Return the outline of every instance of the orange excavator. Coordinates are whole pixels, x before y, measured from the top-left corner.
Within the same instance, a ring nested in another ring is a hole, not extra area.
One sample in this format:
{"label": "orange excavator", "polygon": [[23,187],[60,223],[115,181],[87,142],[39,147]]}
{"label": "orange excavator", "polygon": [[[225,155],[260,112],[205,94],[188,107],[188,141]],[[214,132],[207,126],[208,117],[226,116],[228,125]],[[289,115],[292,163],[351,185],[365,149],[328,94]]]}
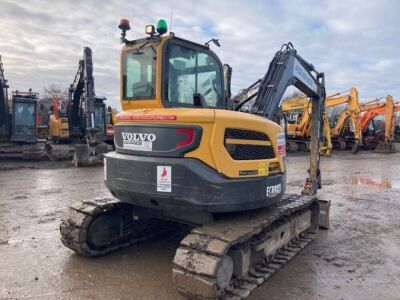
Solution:
{"label": "orange excavator", "polygon": [[[375,152],[380,153],[391,153],[395,152],[395,148],[393,144],[394,137],[395,123],[394,125],[395,117],[395,112],[400,112],[400,104],[398,103],[395,104],[392,96],[388,95],[384,103],[379,102],[375,104],[370,105],[370,108],[365,110],[364,114],[362,116],[360,123],[362,131],[365,137],[364,141],[368,148],[373,148],[376,144]],[[378,131],[375,129],[374,118],[380,115],[385,115],[384,126],[384,130]],[[367,104],[366,108],[369,106]]]}

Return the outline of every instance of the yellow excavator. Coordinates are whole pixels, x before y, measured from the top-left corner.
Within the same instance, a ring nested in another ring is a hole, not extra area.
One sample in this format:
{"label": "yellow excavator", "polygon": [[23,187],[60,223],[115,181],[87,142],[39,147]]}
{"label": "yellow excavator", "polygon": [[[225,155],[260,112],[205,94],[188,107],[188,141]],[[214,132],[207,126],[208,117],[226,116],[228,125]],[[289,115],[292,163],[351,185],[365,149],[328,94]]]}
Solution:
{"label": "yellow excavator", "polygon": [[[289,152],[304,151],[309,151],[310,147],[311,104],[308,97],[302,96],[283,100],[281,109],[285,116],[286,122],[287,149]],[[322,142],[320,144],[320,154],[326,156],[331,156],[333,147],[331,139],[331,135],[328,118],[325,112],[327,102],[326,100],[324,111],[322,116],[323,122]]]}
{"label": "yellow excavator", "polygon": [[[179,292],[191,299],[222,299],[245,298],[258,286],[269,278],[312,240],[317,232],[320,220],[320,203],[316,197],[317,189],[321,187],[319,164],[319,142],[325,95],[324,76],[300,56],[290,43],[284,45],[275,55],[261,84],[249,113],[231,110],[225,93],[223,65],[208,43],[200,44],[179,38],[172,33],[167,34],[166,21],[160,20],[156,26],[146,25],[146,37],[134,40],[126,39],[126,31],[130,29],[129,20],[123,19],[119,25],[123,47],[121,53],[121,104],[123,111],[117,115],[115,127],[115,151],[105,155],[104,168],[105,184],[115,198],[89,200],[71,207],[68,216],[60,225],[61,241],[67,247],[84,256],[100,256],[164,232],[171,222],[183,223],[193,227],[192,231],[183,239],[173,261],[173,280]],[[293,85],[311,98],[312,108],[310,166],[302,194],[286,194],[286,176],[285,133],[278,114],[281,99],[287,87]],[[238,103],[237,110],[246,103]]]}
{"label": "yellow excavator", "polygon": [[70,146],[72,146],[73,164],[77,167],[93,166],[102,164],[103,160],[103,154],[108,151],[108,145],[103,142],[108,141],[112,144],[106,134],[106,108],[105,104],[106,98],[96,96],[94,86],[93,65],[92,50],[88,47],[84,47],[83,52],[83,58],[79,60],[78,70],[69,89],[68,103],[64,103],[59,107],[58,98],[54,101],[52,114],[49,121],[50,141],[63,142],[67,142],[66,145],[57,145],[53,143],[47,143],[48,156],[52,159],[68,158],[70,155]]}
{"label": "yellow excavator", "polygon": [[48,140],[60,142],[65,141],[70,141],[70,136],[69,123],[68,118],[66,114],[66,109],[63,104],[60,104],[59,98],[59,94],[53,94],[53,104],[51,107],[51,113],[49,117],[49,133]]}
{"label": "yellow excavator", "polygon": [[[329,153],[332,148],[337,148],[341,150],[351,148],[353,153],[357,152],[362,144],[362,137],[360,125],[360,115],[361,109],[358,98],[358,92],[356,88],[352,88],[347,91],[333,94],[327,97],[325,105],[327,108],[347,103],[347,107],[343,110],[335,124],[331,129],[328,119],[326,115],[324,117],[326,147]],[[286,113],[288,125],[287,126],[287,131],[291,147],[297,151],[296,147],[293,143],[298,144],[302,142],[306,143],[309,138],[310,118],[311,105],[308,97],[298,97],[289,99],[283,102],[282,107],[282,111]],[[346,131],[347,128],[351,129]]]}
{"label": "yellow excavator", "polygon": [[327,98],[327,107],[331,107],[337,105],[346,104],[346,108],[342,111],[334,125],[331,129],[331,135],[333,142],[338,148],[342,150],[350,148],[354,154],[357,152],[362,144],[362,133],[360,125],[360,118],[361,108],[358,96],[358,90],[352,86],[348,91],[335,94]]}

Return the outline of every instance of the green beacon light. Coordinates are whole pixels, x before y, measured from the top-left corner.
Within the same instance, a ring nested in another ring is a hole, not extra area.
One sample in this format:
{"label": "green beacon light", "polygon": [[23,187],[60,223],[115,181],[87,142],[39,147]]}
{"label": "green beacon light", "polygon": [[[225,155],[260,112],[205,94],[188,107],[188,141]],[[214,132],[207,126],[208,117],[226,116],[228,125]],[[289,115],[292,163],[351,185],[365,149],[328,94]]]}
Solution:
{"label": "green beacon light", "polygon": [[157,32],[161,35],[165,34],[167,31],[167,24],[165,20],[164,19],[160,19],[157,23]]}

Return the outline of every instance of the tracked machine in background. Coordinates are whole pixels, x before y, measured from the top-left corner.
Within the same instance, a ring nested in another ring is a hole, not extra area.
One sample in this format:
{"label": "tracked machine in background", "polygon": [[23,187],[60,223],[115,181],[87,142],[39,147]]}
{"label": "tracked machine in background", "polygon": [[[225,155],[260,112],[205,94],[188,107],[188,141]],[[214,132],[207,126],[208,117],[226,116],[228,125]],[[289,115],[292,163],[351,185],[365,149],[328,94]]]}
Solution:
{"label": "tracked machine in background", "polygon": [[95,165],[101,164],[103,159],[103,154],[107,152],[107,145],[103,142],[105,138],[105,119],[106,114],[105,109],[105,98],[95,97],[93,70],[92,50],[85,46],[84,51],[83,58],[79,63],[78,71],[73,82],[70,87],[69,92],[68,116],[69,116],[71,140],[79,143],[75,144],[75,149],[73,161],[76,167]]}
{"label": "tracked machine in background", "polygon": [[[310,151],[311,109],[312,111],[311,100],[305,96],[304,96],[283,100],[279,111],[281,116],[284,118],[286,134],[286,150],[289,152],[295,152],[299,151],[304,152]],[[255,103],[255,101],[262,79],[259,79],[248,87],[239,91],[239,93],[230,99],[229,103],[230,103],[229,107],[233,109],[239,108],[240,111],[245,112],[250,112],[252,107]],[[323,126],[320,145],[320,154],[326,156],[330,156],[333,148],[329,124],[325,111],[323,107],[322,120],[322,128]]]}
{"label": "tracked machine in background", "polygon": [[331,129],[331,133],[332,143],[334,147],[340,149],[340,150],[351,149],[353,154],[357,153],[362,145],[362,133],[360,125],[360,117],[361,109],[358,96],[358,90],[353,87],[347,91],[338,93],[328,97],[326,107],[332,107],[343,104],[347,104],[345,108],[341,113]]}
{"label": "tracked machine in background", "polygon": [[[303,96],[289,99],[282,102],[281,110],[285,117],[285,125],[287,141],[287,151],[291,152],[304,151],[310,151],[311,112],[312,108],[310,99]],[[330,131],[329,122],[324,108],[322,116],[323,131],[320,146],[320,154],[326,156],[330,156],[333,148]],[[327,105],[325,100],[325,106]]]}
{"label": "tracked machine in background", "polygon": [[59,95],[54,93],[53,98],[53,104],[51,107],[51,114],[49,117],[49,134],[48,138],[50,141],[61,142],[70,142],[70,135],[69,122],[65,105],[60,103]]}
{"label": "tracked machine in background", "polygon": [[39,94],[31,91],[25,92],[13,91],[11,94],[11,102],[8,98],[8,85],[4,73],[4,68],[0,57],[0,141],[0,158],[34,160],[38,160],[45,157],[44,143],[37,143],[37,107]]}
{"label": "tracked machine in background", "polygon": [[[365,111],[362,117],[360,122],[362,131],[363,131],[365,136],[364,141],[368,148],[375,148],[374,152],[381,153],[392,153],[396,151],[394,144],[395,116],[395,112],[400,111],[400,104],[395,104],[392,96],[388,95],[384,103],[373,104],[366,106]],[[378,133],[376,130],[374,124],[374,118],[380,115],[384,115],[384,129]]]}
{"label": "tracked machine in background", "polygon": [[58,152],[65,152],[65,147],[68,150],[70,142],[74,146],[73,157],[73,162],[76,167],[92,166],[102,164],[103,156],[108,150],[107,144],[103,143],[106,139],[106,121],[105,98],[95,96],[93,71],[93,65],[92,52],[90,48],[84,47],[83,59],[79,61],[78,70],[69,89],[69,98],[62,116],[60,114],[58,99],[56,104],[53,108],[52,116],[50,116],[50,128],[51,140],[68,144],[65,146],[59,146],[54,144],[49,144],[49,155],[56,157]]}
{"label": "tracked machine in background", "polygon": [[114,126],[116,122],[116,112],[112,107],[108,106],[106,110],[105,117],[106,122],[105,133],[105,140],[104,140],[107,144],[114,145]]}
{"label": "tracked machine in background", "polygon": [[[362,136],[360,124],[360,114],[361,110],[358,98],[358,92],[356,88],[352,88],[347,91],[334,94],[326,98],[325,106],[327,109],[335,107],[339,105],[346,104],[339,117],[331,128],[328,116],[324,114],[324,134],[326,145],[321,145],[321,148],[326,148],[328,154],[331,152],[332,148],[341,150],[352,149],[352,153],[357,153],[362,143]],[[285,113],[287,121],[287,129],[288,141],[291,151],[297,151],[298,148],[303,151],[308,149],[309,139],[311,107],[310,100],[306,97],[299,97],[285,100],[282,106],[282,111]]]}
{"label": "tracked machine in background", "polygon": [[[91,199],[71,207],[69,216],[60,224],[61,238],[64,245],[84,256],[100,256],[164,232],[171,222],[188,224],[194,228],[182,241],[176,252],[173,264],[173,282],[182,294],[193,299],[243,299],[281,268],[314,238],[318,230],[320,217],[320,205],[315,193],[321,187],[319,164],[319,144],[322,116],[325,98],[324,75],[315,71],[313,66],[300,57],[290,43],[277,52],[260,84],[250,112],[246,113],[227,109],[222,65],[218,57],[206,46],[176,37],[173,33],[166,35],[166,23],[162,19],[157,26],[157,32],[152,24],[145,27],[148,37],[136,40],[126,40],[126,32],[130,28],[128,20],[121,20],[123,46],[121,57],[121,102],[123,111],[117,115],[115,127],[115,151],[105,155],[105,184],[116,199]],[[279,125],[278,109],[285,89],[292,84],[312,99],[312,109],[310,167],[303,194],[286,194],[286,164],[284,128]]]}

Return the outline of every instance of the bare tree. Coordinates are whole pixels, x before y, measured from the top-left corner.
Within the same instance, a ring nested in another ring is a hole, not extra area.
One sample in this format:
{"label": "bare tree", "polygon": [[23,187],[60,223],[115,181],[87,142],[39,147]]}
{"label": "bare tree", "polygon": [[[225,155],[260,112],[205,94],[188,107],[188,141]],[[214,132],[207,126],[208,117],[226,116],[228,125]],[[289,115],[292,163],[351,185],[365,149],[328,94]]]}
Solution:
{"label": "bare tree", "polygon": [[298,90],[294,90],[292,93],[287,96],[283,98],[283,101],[288,100],[286,99],[297,98],[305,96],[305,94]]}

